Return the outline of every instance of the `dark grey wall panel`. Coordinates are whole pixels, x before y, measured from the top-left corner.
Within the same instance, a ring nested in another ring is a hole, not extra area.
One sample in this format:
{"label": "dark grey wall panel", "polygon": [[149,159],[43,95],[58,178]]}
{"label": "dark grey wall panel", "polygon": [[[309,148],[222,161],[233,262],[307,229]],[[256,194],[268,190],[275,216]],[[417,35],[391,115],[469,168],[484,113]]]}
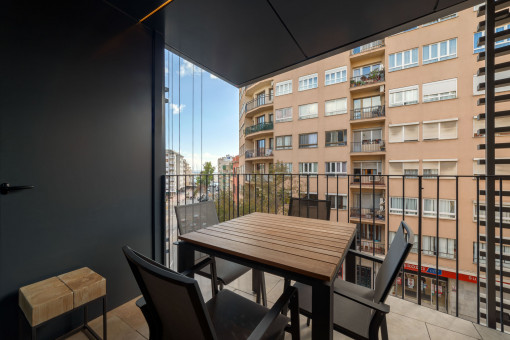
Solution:
{"label": "dark grey wall panel", "polygon": [[[120,249],[126,243],[150,256],[153,252],[152,241],[156,220],[152,217],[158,203],[154,186],[164,172],[161,162],[153,167],[153,158],[161,154],[161,122],[161,101],[154,103],[154,97],[161,94],[160,84],[154,77],[155,72],[163,74],[162,62],[163,44],[155,42],[153,33],[100,0],[75,1],[59,1],[50,3],[14,1],[3,3],[0,24],[0,40],[2,44],[0,61],[0,182],[35,185],[36,189],[0,196],[0,338],[13,339],[17,325],[17,289],[21,286],[86,265],[107,278],[109,307],[115,307],[139,293]],[[43,337],[52,338],[54,327],[45,327]],[[69,327],[68,323],[57,323],[56,328]],[[153,140],[154,131],[159,129],[157,142]],[[159,150],[154,151],[154,144],[159,144]]]}

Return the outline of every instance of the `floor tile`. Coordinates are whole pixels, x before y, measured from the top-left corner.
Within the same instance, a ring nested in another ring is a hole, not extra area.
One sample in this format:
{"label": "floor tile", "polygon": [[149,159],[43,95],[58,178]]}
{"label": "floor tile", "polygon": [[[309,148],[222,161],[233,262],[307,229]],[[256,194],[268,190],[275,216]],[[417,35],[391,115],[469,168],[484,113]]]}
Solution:
{"label": "floor tile", "polygon": [[475,327],[482,338],[484,340],[510,340],[510,334],[504,333],[501,332],[497,330],[491,329],[482,325],[474,324]]}
{"label": "floor tile", "polygon": [[474,340],[475,338],[459,333],[440,327],[430,324],[426,324],[429,334],[431,340],[442,340],[446,339],[451,340]]}

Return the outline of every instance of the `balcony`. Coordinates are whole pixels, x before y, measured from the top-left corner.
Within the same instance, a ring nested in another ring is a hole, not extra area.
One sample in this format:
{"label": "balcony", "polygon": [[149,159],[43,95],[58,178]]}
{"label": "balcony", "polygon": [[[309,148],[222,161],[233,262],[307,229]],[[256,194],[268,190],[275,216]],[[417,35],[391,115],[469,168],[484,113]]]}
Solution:
{"label": "balcony", "polygon": [[352,124],[352,121],[357,121],[366,120],[370,119],[375,120],[378,118],[384,119],[385,117],[385,108],[384,104],[379,106],[375,106],[363,108],[353,109],[351,111],[351,115],[350,119]]}
{"label": "balcony", "polygon": [[380,255],[384,255],[385,253],[385,244],[381,242],[365,239],[361,239],[358,246],[360,251],[366,252],[372,254]]}
{"label": "balcony", "polygon": [[259,148],[255,150],[247,150],[245,153],[245,158],[247,159],[272,158],[273,156],[273,150],[269,148]]}
{"label": "balcony", "polygon": [[350,86],[351,90],[355,88],[365,88],[372,87],[369,85],[377,85],[385,81],[385,74],[384,70],[377,70],[368,74],[359,76],[351,77],[350,82]]}
{"label": "balcony", "polygon": [[246,103],[244,107],[244,111],[241,111],[246,113],[246,118],[249,118],[265,109],[269,108],[272,104],[274,99],[274,95],[264,95],[256,98]]}
{"label": "balcony", "polygon": [[261,123],[247,127],[246,129],[245,127],[245,135],[247,136],[251,134],[256,134],[254,133],[271,130],[273,129],[273,122],[264,122],[266,123]]}
{"label": "balcony", "polygon": [[386,220],[385,215],[386,214],[384,210],[376,209],[374,212],[374,209],[370,208],[363,208],[351,207],[349,216],[352,218],[364,220],[373,221],[375,215],[375,221],[378,222],[383,222]]}
{"label": "balcony", "polygon": [[381,40],[377,40],[375,41],[352,49],[350,53],[351,57],[356,56],[361,54],[366,55],[364,54],[369,54],[368,52],[376,50],[381,48],[385,46],[384,40],[382,38]]}
{"label": "balcony", "polygon": [[378,139],[374,140],[365,140],[361,142],[352,142],[351,145],[351,152],[354,153],[366,153],[385,152],[385,144],[384,140],[381,140]]}
{"label": "balcony", "polygon": [[350,185],[355,187],[360,185],[365,186],[367,185],[372,186],[384,186],[385,184],[385,178],[384,176],[376,175],[371,175],[355,176],[355,175],[350,178]]}

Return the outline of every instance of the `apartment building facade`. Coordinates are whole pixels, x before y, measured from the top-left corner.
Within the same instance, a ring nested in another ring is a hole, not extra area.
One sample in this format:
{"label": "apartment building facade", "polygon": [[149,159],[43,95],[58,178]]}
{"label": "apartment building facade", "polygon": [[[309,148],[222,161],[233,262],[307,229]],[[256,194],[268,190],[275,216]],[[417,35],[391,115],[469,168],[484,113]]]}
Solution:
{"label": "apartment building facade", "polygon": [[[417,290],[421,288],[424,304],[454,314],[454,297],[459,291],[459,314],[472,319],[476,314],[476,277],[478,254],[476,247],[476,181],[468,176],[484,174],[484,166],[477,163],[484,158],[484,151],[477,148],[484,142],[483,134],[477,131],[485,127],[475,117],[484,110],[477,102],[483,93],[476,87],[483,78],[476,75],[483,62],[477,62],[478,53],[484,50],[473,43],[481,33],[475,33],[479,20],[473,7],[464,11],[279,75],[244,88],[240,90],[240,173],[265,172],[276,162],[284,162],[291,173],[310,175],[373,175],[342,180],[338,190],[335,181],[327,182],[327,176],[317,176],[311,186],[319,188],[314,197],[332,200],[331,218],[358,223],[359,249],[384,255],[394,233],[403,217],[418,235],[418,208],[422,208],[422,283],[417,280],[418,261],[415,248],[396,282],[394,293],[416,300]],[[358,265],[357,276],[358,283],[371,286],[377,270],[370,262],[361,261]],[[418,202],[418,180],[415,175],[431,176],[423,178],[422,202]],[[510,171],[507,165],[497,165],[497,174],[508,175]],[[437,179],[436,175],[446,176],[467,175],[465,178]],[[509,71],[497,73],[496,79],[510,77]],[[508,142],[510,138],[503,133],[496,139]],[[457,265],[459,273],[459,288],[454,280]],[[459,233],[458,216],[464,216]],[[510,253],[510,247],[504,245],[503,254]],[[498,92],[509,92],[510,88],[497,88]],[[510,109],[507,104],[502,104],[499,109]],[[507,118],[499,118],[499,122],[504,125]],[[394,179],[376,175],[395,175]],[[496,45],[510,44],[506,39]],[[504,260],[505,269],[510,264]]]}
{"label": "apartment building facade", "polygon": [[183,189],[185,186],[185,176],[175,176],[178,175],[184,175],[189,173],[190,168],[183,156],[177,152],[176,152],[168,148],[165,152],[166,181],[166,192],[169,197],[173,197],[176,195],[177,191]]}

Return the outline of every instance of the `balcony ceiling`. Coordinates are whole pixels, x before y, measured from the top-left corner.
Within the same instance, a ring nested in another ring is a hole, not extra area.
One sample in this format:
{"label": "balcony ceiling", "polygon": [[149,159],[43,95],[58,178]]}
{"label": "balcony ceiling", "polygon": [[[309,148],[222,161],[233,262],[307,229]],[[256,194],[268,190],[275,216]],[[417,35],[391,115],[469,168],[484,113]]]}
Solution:
{"label": "balcony ceiling", "polygon": [[[480,2],[471,0],[385,0],[350,1],[332,0],[214,0],[174,0],[143,22],[163,35],[169,49],[233,85],[240,87],[279,73],[283,72],[381,38],[472,6]],[[166,1],[162,0],[131,1],[109,0],[112,4],[136,19],[139,20]]]}

